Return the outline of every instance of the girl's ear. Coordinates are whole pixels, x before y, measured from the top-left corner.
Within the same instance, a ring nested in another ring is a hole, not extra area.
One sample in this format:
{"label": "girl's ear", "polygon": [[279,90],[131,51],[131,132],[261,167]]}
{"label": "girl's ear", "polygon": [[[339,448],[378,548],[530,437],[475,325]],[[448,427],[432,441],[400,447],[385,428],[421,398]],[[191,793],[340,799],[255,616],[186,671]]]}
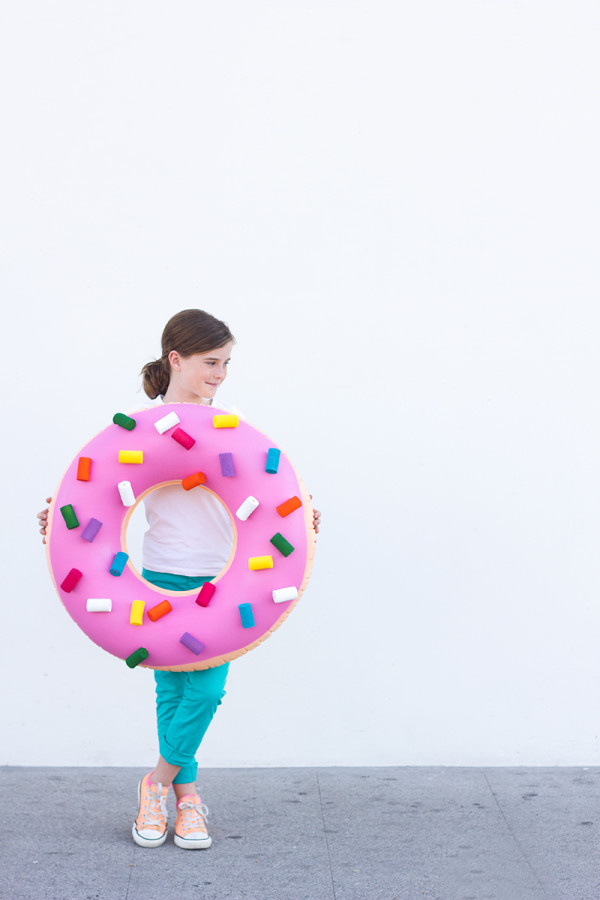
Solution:
{"label": "girl's ear", "polygon": [[169,362],[172,368],[176,370],[180,370],[180,357],[178,351],[174,350],[169,352],[168,358]]}

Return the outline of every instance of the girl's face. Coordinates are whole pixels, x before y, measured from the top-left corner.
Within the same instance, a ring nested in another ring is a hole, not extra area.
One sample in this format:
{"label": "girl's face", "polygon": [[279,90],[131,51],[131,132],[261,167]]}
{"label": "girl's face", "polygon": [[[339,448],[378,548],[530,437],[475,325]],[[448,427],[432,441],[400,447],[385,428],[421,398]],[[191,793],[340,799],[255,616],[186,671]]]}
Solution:
{"label": "girl's face", "polygon": [[229,342],[223,347],[203,353],[195,354],[188,357],[181,357],[177,351],[172,351],[169,355],[171,366],[171,377],[173,385],[177,389],[178,399],[183,402],[198,402],[210,400],[215,396],[217,390],[227,376],[227,367],[234,342]]}

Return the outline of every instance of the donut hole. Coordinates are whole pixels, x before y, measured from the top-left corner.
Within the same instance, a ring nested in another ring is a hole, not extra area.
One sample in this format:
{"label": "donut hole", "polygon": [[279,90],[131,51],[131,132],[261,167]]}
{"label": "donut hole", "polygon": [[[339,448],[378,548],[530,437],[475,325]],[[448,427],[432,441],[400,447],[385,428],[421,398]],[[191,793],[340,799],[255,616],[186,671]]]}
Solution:
{"label": "donut hole", "polygon": [[[228,508],[216,493],[200,485],[189,491],[183,489],[180,482],[169,482],[152,488],[142,494],[124,521],[123,550],[129,554],[129,566],[146,585],[151,583],[142,577],[142,569],[179,575],[218,577],[228,568],[234,554],[236,535],[235,521]],[[168,593],[181,593],[172,591],[164,591]]]}

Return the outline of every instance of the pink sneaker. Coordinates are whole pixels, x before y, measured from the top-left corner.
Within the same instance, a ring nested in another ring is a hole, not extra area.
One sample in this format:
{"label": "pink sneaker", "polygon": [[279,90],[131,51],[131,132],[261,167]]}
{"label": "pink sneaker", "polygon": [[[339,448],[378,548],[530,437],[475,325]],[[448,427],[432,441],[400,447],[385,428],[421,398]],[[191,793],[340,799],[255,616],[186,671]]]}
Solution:
{"label": "pink sneaker", "polygon": [[162,784],[150,784],[148,774],[141,779],[138,788],[138,797],[139,809],[137,818],[132,827],[132,835],[135,842],[141,847],[157,847],[163,844],[166,839],[167,821],[167,813],[166,800],[168,792],[168,787],[163,788]]}
{"label": "pink sneaker", "polygon": [[177,802],[177,820],[176,820],[174,841],[177,846],[184,849],[204,849],[210,847],[212,840],[208,834],[205,820],[208,815],[208,809],[202,804],[200,796],[195,795],[186,795]]}

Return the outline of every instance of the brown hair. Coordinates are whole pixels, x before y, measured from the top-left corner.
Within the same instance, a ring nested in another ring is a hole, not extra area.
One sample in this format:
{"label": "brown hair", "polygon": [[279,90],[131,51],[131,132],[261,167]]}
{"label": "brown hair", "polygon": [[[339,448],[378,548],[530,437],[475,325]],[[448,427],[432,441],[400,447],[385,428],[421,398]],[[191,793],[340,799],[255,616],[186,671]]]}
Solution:
{"label": "brown hair", "polygon": [[142,385],[145,393],[152,399],[165,394],[170,382],[170,366],[168,355],[174,349],[184,358],[199,353],[205,353],[222,347],[229,342],[235,340],[227,325],[203,310],[195,309],[188,309],[175,314],[167,323],[163,331],[161,340],[162,354],[160,358],[145,365],[140,373],[143,377]]}

